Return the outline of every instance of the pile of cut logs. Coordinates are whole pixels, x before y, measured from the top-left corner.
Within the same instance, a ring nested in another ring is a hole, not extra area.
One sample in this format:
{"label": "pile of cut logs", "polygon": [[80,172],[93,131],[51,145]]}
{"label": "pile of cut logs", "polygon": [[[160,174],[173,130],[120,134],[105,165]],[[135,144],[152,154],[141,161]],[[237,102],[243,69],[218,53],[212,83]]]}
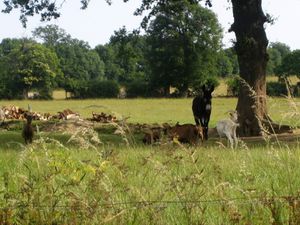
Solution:
{"label": "pile of cut logs", "polygon": [[[61,111],[54,115],[52,115],[49,113],[30,112],[30,110],[26,110],[20,107],[16,106],[2,106],[4,107],[0,107],[0,120],[8,119],[9,120],[21,120],[25,119],[24,115],[29,112],[31,113],[33,120],[40,120],[45,121],[53,119],[66,120],[76,120],[80,119],[80,114],[71,110],[72,109],[65,109]],[[116,116],[104,113],[103,112],[99,113],[92,112],[92,118],[88,118],[88,120],[97,122],[104,123],[118,122]]]}
{"label": "pile of cut logs", "polygon": [[116,117],[109,114],[106,114],[102,112],[100,114],[92,112],[92,117],[91,121],[99,122],[104,123],[118,122],[117,118]]}
{"label": "pile of cut logs", "polygon": [[[81,118],[79,114],[69,109],[66,109],[61,112],[59,112],[55,115],[50,115],[52,114],[48,113],[30,112],[33,120],[40,120],[45,121],[53,119],[64,119],[62,120],[76,119]],[[26,110],[17,106],[3,106],[0,110],[0,119],[2,120],[6,119],[11,120],[22,120],[26,117],[23,116],[30,111]]]}
{"label": "pile of cut logs", "polygon": [[5,119],[24,119],[24,113],[27,111],[17,106],[5,106],[1,108],[2,111],[5,117]]}
{"label": "pile of cut logs", "polygon": [[58,112],[58,116],[57,114],[54,118],[65,120],[79,119],[80,117],[79,113],[77,113],[69,109],[66,109],[61,112]]}

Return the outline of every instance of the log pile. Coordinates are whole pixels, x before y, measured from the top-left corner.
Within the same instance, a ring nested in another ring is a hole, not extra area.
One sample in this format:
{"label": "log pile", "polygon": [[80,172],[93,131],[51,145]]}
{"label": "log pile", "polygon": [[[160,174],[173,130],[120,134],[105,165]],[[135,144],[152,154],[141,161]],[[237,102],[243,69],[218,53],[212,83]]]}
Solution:
{"label": "log pile", "polygon": [[[57,112],[57,114],[52,115],[49,113],[47,113],[31,112],[32,118],[33,120],[37,120],[46,121],[53,119],[64,120],[76,120],[80,119],[80,114],[71,110],[67,108],[62,111]],[[0,120],[23,120],[25,119],[24,114],[29,111],[17,106],[11,105],[13,106],[6,106],[0,107]],[[93,112],[92,114],[92,118],[87,120],[103,123],[119,122],[115,116],[101,112],[102,113],[97,113]]]}
{"label": "log pile", "polygon": [[66,109],[61,112],[58,112],[58,115],[55,116],[55,118],[63,120],[77,119],[81,118],[80,117],[79,113],[73,111],[69,109]]}
{"label": "log pile", "polygon": [[[15,120],[21,120],[25,119],[25,113],[29,111],[17,106],[4,106],[0,109],[2,113],[3,111],[4,118],[2,119]],[[51,113],[45,113],[31,112],[32,118],[34,120],[48,120],[52,118],[53,117],[49,114]]]}
{"label": "log pile", "polygon": [[3,113],[4,111],[5,119],[18,119],[16,120],[24,119],[24,113],[27,111],[17,106],[4,106],[3,108],[2,106]]}
{"label": "log pile", "polygon": [[[51,115],[50,113],[31,112],[32,118],[34,120],[49,121],[47,120],[56,119],[66,120],[75,119],[79,119],[80,117],[81,116],[77,113],[69,109],[66,109],[61,112],[59,112],[55,115]],[[17,106],[12,105],[14,106],[4,106],[0,109],[1,113],[1,120],[5,119],[10,120],[24,120],[25,118],[25,113],[29,111]]]}
{"label": "log pile", "polygon": [[43,113],[33,112],[32,114],[31,112],[33,119],[33,120],[37,120],[46,121],[51,120],[53,117],[54,116],[49,113]]}
{"label": "log pile", "polygon": [[92,112],[92,118],[90,120],[92,121],[104,123],[118,122],[117,118],[115,116],[108,114],[106,114],[102,112],[100,114],[98,113]]}

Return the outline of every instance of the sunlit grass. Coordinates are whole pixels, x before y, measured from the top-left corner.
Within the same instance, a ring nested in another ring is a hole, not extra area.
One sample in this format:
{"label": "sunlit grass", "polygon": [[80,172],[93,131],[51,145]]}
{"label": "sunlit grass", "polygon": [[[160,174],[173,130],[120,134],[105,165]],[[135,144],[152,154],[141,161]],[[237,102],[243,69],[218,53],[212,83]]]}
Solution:
{"label": "sunlit grass", "polygon": [[[4,178],[0,183],[4,195],[0,195],[0,207],[10,207],[10,212],[2,211],[2,215],[6,215],[12,221],[20,221],[22,225],[34,221],[38,224],[99,224],[109,221],[109,224],[189,224],[200,222],[206,224],[233,224],[238,222],[242,224],[272,224],[273,220],[283,221],[285,225],[289,221],[297,221],[299,210],[296,205],[291,209],[287,198],[298,197],[300,182],[298,178],[300,174],[300,150],[296,148],[279,148],[259,147],[259,148],[232,150],[213,147],[203,148],[184,148],[174,145],[159,147],[122,147],[118,148],[100,147],[96,150],[69,148],[55,146],[44,148],[45,144],[41,143],[32,148],[23,148],[20,152],[12,149],[9,155],[7,151],[0,151],[0,176]],[[8,182],[6,189],[3,182]],[[5,199],[8,203],[4,204]]]}
{"label": "sunlit grass", "polygon": [[[77,100],[64,100],[42,101],[34,101],[30,100],[22,101],[0,101],[0,105],[16,105],[26,109],[27,109],[29,103],[33,111],[42,112],[47,112],[54,114],[67,108],[80,113],[83,118],[91,118],[92,112],[103,112],[116,115],[120,118],[124,118],[129,117],[128,122],[137,123],[162,123],[166,122],[175,124],[176,122],[185,123],[194,123],[191,106],[192,102],[192,98],[176,99],[169,99],[163,98],[161,99],[99,99]],[[210,127],[214,127],[217,121],[227,116],[226,112],[236,108],[237,98],[212,98],[212,110]],[[268,103],[269,113],[274,121],[289,123],[288,119],[284,119],[283,115],[291,110],[288,99],[283,98],[268,98]],[[295,102],[300,102],[296,97]]]}

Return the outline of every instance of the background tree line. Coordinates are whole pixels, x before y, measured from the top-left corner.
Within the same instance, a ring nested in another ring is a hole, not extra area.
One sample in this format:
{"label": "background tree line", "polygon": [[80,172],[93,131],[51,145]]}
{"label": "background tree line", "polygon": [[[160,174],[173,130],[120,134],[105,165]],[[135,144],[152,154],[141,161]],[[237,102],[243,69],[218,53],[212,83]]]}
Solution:
{"label": "background tree line", "polygon": [[[175,88],[174,96],[186,96],[197,92],[204,83],[217,85],[219,77],[232,77],[228,83],[234,87],[238,87],[235,75],[239,75],[239,67],[236,54],[233,48],[224,49],[221,45],[222,31],[214,13],[206,8],[183,1],[170,1],[169,3],[161,5],[156,9],[159,13],[145,26],[145,34],[141,34],[137,31],[129,31],[124,27],[114,32],[108,44],[96,46],[93,50],[86,42],[73,38],[58,26],[52,25],[37,28],[33,33],[34,39],[3,39],[0,45],[0,97],[9,99],[18,98],[27,98],[30,90],[39,92],[39,98],[50,99],[55,88],[62,88],[72,93],[74,98],[117,97],[121,86],[125,88],[127,97],[147,97],[151,96],[164,97],[170,97],[170,87]],[[291,51],[289,47],[282,43],[271,43],[268,48],[269,59],[267,67],[267,74],[276,74],[282,78],[292,74],[300,76],[300,50]]]}

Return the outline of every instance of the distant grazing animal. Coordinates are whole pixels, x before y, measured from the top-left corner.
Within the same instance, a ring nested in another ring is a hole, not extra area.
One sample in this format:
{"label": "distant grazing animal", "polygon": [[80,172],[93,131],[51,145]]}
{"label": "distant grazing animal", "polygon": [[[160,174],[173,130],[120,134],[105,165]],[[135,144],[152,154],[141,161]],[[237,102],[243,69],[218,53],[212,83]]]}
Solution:
{"label": "distant grazing animal", "polygon": [[192,104],[192,109],[195,121],[197,126],[201,125],[203,127],[204,139],[207,140],[208,138],[208,125],[210,118],[212,106],[211,103],[212,95],[211,95],[214,90],[214,86],[210,86],[212,87],[208,89],[206,89],[205,85],[202,86],[203,96],[199,95],[194,98]]}
{"label": "distant grazing animal", "polygon": [[24,139],[26,144],[32,143],[33,138],[34,134],[34,131],[31,123],[32,121],[32,115],[29,113],[25,113],[26,123],[24,125],[22,135]]}
{"label": "distant grazing animal", "polygon": [[236,136],[236,128],[240,125],[236,122],[238,122],[238,116],[237,111],[231,111],[229,112],[230,118],[228,119],[224,119],[218,122],[217,121],[217,126],[216,128],[220,138],[224,136],[226,136],[230,143],[231,148],[233,149],[233,147],[234,143],[237,148],[238,140]]}
{"label": "distant grazing animal", "polygon": [[177,123],[174,127],[170,128],[168,132],[169,133],[169,137],[173,139],[176,138],[177,138],[179,142],[184,143],[197,144],[200,140],[203,141],[203,130],[201,126],[197,126],[192,124],[186,124],[180,125]]}

